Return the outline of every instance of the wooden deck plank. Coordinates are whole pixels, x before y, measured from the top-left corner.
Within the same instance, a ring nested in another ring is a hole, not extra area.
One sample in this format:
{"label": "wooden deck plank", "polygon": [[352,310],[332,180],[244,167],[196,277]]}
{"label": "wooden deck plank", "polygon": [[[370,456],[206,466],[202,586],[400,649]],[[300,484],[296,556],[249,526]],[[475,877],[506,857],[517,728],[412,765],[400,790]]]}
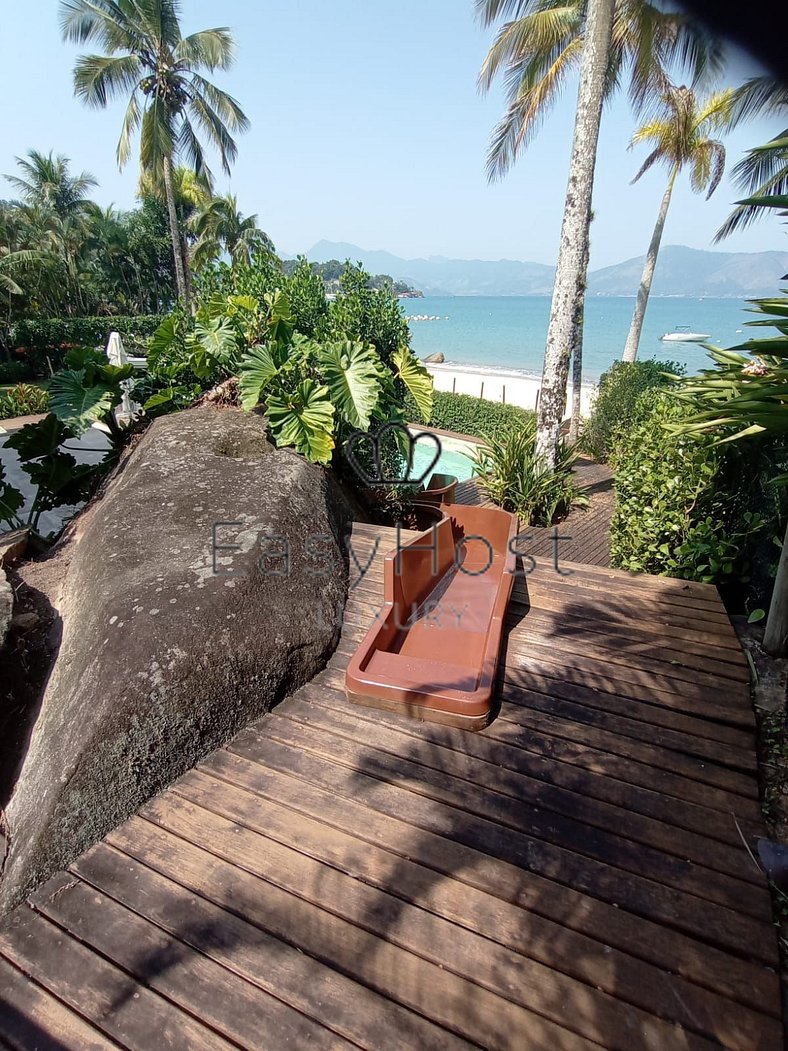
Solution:
{"label": "wooden deck plank", "polygon": [[[525,798],[536,808],[561,814],[666,852],[761,886],[761,874],[741,847],[741,839],[730,837],[730,846],[717,842],[708,834],[717,815],[707,810],[699,810],[692,834],[676,825],[676,802],[650,792],[645,809],[652,812],[644,815],[637,811],[638,793],[620,782],[608,782],[608,799],[599,800],[587,790],[592,779],[586,776],[575,779],[576,791],[562,783],[560,769],[556,780],[555,763],[545,773],[544,764],[532,764],[545,777],[534,776],[521,750],[499,744],[487,736],[423,730],[417,737],[399,720],[387,724],[376,720],[375,747],[391,754],[414,754],[417,761],[440,771],[451,770],[451,776],[511,797],[521,803]],[[359,741],[369,741],[373,722],[359,705],[359,714],[348,712],[344,696],[333,688],[317,687],[302,691],[303,700],[294,699],[280,713],[331,733],[339,733]],[[413,741],[421,740],[424,746],[415,754]]]}
{"label": "wooden deck plank", "polygon": [[[562,883],[582,888],[586,893],[656,921],[667,923],[692,935],[701,935],[730,950],[749,957],[753,942],[766,942],[771,923],[770,903],[761,895],[751,899],[743,886],[718,879],[704,886],[704,892],[714,898],[714,902],[683,889],[689,884],[699,891],[703,879],[678,859],[650,856],[654,865],[661,863],[662,872],[650,876],[636,870],[641,851],[622,839],[613,840],[584,825],[573,840],[560,830],[563,824],[557,815],[517,814],[506,799],[472,792],[466,785],[453,785],[448,777],[435,776],[426,768],[393,759],[375,750],[358,750],[361,766],[351,756],[352,750],[332,741],[330,765],[318,738],[277,718],[254,740],[249,733],[231,743],[233,752],[260,764],[297,762],[300,769],[310,769],[315,782],[333,792],[352,791],[370,807],[404,817],[418,827],[433,831]],[[227,766],[223,755],[211,757],[211,769]],[[348,775],[337,763],[344,763],[352,773]],[[257,773],[247,769],[246,776],[253,780]],[[772,962],[775,956],[770,952],[764,962]]]}
{"label": "wooden deck plank", "polygon": [[[62,874],[34,894],[32,900],[39,911],[81,942],[90,946],[141,984],[147,985],[192,1016],[197,1016],[228,1040],[249,1051],[257,1051],[261,1026],[265,1028],[271,1042],[278,1046],[312,1046],[328,1049],[349,1048],[350,1044],[253,985],[242,980],[208,958],[116,902],[112,898],[69,874]],[[115,877],[127,882],[145,878],[144,870],[137,874],[125,863]]]}
{"label": "wooden deck plank", "polygon": [[[232,798],[212,792],[209,779],[198,780],[196,793],[209,810],[185,802],[175,808],[157,800],[146,811],[146,817],[193,842],[203,842],[209,826],[212,851],[248,868],[251,864],[245,851],[238,848],[240,835],[247,828],[355,877],[362,872],[364,883],[382,889],[510,948],[555,969],[556,947],[560,945],[563,972],[593,983],[619,999],[660,1015],[664,1009],[664,975],[657,969],[629,956],[623,968],[599,968],[600,948],[589,939],[454,880],[436,880],[435,875],[411,859],[399,857],[348,834],[327,829],[322,822],[275,805],[268,806],[262,819],[256,797],[239,789]],[[753,1026],[763,1026],[763,1018],[716,996],[707,995],[694,986],[679,992],[679,1004],[692,1003],[692,1011],[680,1011],[680,1022],[707,1035],[720,1035],[720,1025],[727,1033],[729,1047],[740,1040],[746,1048]],[[571,1003],[573,1016],[588,993],[570,984],[561,987],[566,999],[558,1018],[566,1017],[565,1006]],[[529,998],[540,976],[529,971],[525,985],[517,984],[516,993]],[[136,830],[123,842],[139,852],[139,834]],[[345,893],[337,894],[332,909],[344,906]],[[270,878],[269,845],[266,849],[266,878]],[[369,923],[367,914],[361,913],[360,922]],[[303,891],[306,882],[300,878],[298,886]],[[319,891],[326,890],[321,877]],[[373,897],[369,901],[378,916]]]}
{"label": "wooden deck plank", "polygon": [[0,957],[0,1047],[21,1051],[28,1051],[32,1048],[43,1051],[112,1051],[122,1046],[105,1036],[59,1000],[39,986],[5,960]]}
{"label": "wooden deck plank", "polygon": [[[393,530],[357,525],[351,538],[354,573],[339,646],[324,672],[169,788],[0,923],[0,1046],[20,1047],[20,1032],[38,1032],[43,1046],[61,1019],[66,1047],[165,1047],[568,1048],[779,1048],[782,1030],[776,942],[767,887],[742,844],[761,834],[747,665],[717,594],[710,586],[623,574],[608,567],[605,518],[611,493],[604,469],[580,466],[593,491],[592,513],[572,512],[559,575],[552,568],[552,535],[542,530],[533,540],[538,566],[515,584],[498,687],[501,708],[491,726],[477,736],[347,704],[344,694],[344,666],[380,607],[383,557],[396,541]],[[599,564],[582,566],[563,556],[579,554]]]}
{"label": "wooden deck plank", "polygon": [[[493,993],[496,1016],[507,1015],[508,1005],[495,1002],[501,997],[570,1029],[578,1027],[580,1035],[593,1040],[596,1033],[588,1025],[588,1018],[605,1018],[605,1029],[615,1043],[625,1046],[642,1032],[655,1041],[675,1036],[673,1028],[660,1023],[650,1014],[628,1006],[500,945],[492,948],[488,938],[426,910],[408,905],[400,898],[320,862],[298,848],[299,823],[294,823],[295,843],[285,846],[265,835],[260,823],[255,831],[200,808],[161,802],[155,809],[156,822],[218,858],[208,863],[227,873],[226,861],[372,934]],[[222,783],[214,787],[212,803],[234,809],[237,791]],[[413,960],[405,970],[432,987],[433,995],[440,993],[417,960]],[[166,852],[168,833],[160,832],[162,858],[183,856],[184,846],[178,841]],[[489,1038],[495,1040],[495,1027],[486,1019],[480,1019]],[[214,877],[206,884],[203,871],[203,888],[226,884],[227,880]],[[478,994],[471,990],[476,1015],[484,1008]],[[479,974],[478,958],[484,956],[490,965]],[[373,968],[365,969],[364,980],[374,980]],[[564,1008],[569,999],[578,1010],[570,1013]],[[455,1026],[463,1015],[452,1006]],[[293,922],[294,938],[302,925]],[[256,889],[253,881],[246,880],[251,890]],[[404,989],[396,991],[398,996],[408,995]],[[240,879],[234,871],[227,879]],[[377,951],[378,961],[386,953]]]}
{"label": "wooden deck plank", "polygon": [[[361,840],[363,848],[346,859],[352,874],[368,880],[374,874],[369,848],[396,855],[396,879],[389,871],[386,885],[397,892],[401,890],[400,872],[415,863],[449,878],[441,883],[432,877],[434,885],[444,887],[452,883],[491,895],[520,910],[520,943],[531,948],[574,945],[576,933],[598,945],[576,959],[562,950],[552,955],[553,965],[570,971],[586,962],[595,976],[594,985],[610,980],[611,971],[602,964],[608,960],[616,977],[624,968],[613,963],[603,946],[614,945],[630,959],[634,957],[667,969],[711,990],[767,1012],[774,1010],[777,976],[662,927],[634,920],[627,913],[566,889],[505,863],[498,863],[475,849],[414,827],[396,818],[372,812],[353,800],[342,799],[314,785],[269,767],[263,776],[258,769],[252,787],[240,781],[235,766],[233,784],[243,790],[232,797],[232,807],[214,795],[214,775],[221,777],[223,772],[194,770],[176,783],[175,790],[190,801],[257,830],[269,832],[271,819],[281,835],[288,822],[301,833],[304,824],[291,816],[307,817],[329,831],[334,848],[339,850],[334,833]],[[157,820],[158,804],[155,800],[142,811],[147,819]],[[539,942],[545,919],[552,938]],[[496,923],[489,936],[501,930]],[[266,799],[265,809],[260,808],[260,798]]]}
{"label": "wooden deck plank", "polygon": [[106,1035],[131,1051],[148,1051],[156,1046],[179,1051],[231,1051],[235,1046],[199,1021],[104,959],[33,910],[28,904],[13,912],[3,925],[0,953],[69,1007],[89,1020]]}
{"label": "wooden deck plank", "polygon": [[[111,833],[111,845],[99,844],[80,858],[72,867],[84,880],[217,963],[257,988],[250,1001],[265,1000],[265,991],[326,1027],[351,1044],[367,1048],[397,1048],[399,1040],[434,1051],[445,1046],[464,1048],[467,1043],[336,970],[329,968],[298,946],[299,931],[295,929],[296,916],[281,910],[282,895],[277,901],[271,888],[262,882],[243,883],[244,872],[234,869],[218,870],[211,855],[157,829],[152,823],[135,819]],[[247,907],[243,905],[249,886],[253,891]],[[264,1023],[257,1033],[269,1033],[269,1027]]]}

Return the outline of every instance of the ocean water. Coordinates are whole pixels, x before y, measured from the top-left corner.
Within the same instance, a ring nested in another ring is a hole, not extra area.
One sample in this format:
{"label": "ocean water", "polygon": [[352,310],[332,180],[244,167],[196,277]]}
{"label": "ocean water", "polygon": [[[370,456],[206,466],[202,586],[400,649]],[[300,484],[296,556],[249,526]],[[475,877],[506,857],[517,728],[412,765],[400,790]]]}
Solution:
{"label": "ocean water", "polygon": [[[443,351],[447,362],[518,369],[540,376],[550,309],[550,297],[431,297],[401,300],[406,315],[437,315],[439,320],[411,321],[412,347],[419,357]],[[748,330],[744,323],[754,317],[744,300],[665,298],[654,297],[649,302],[638,356],[683,362],[689,374],[711,364],[707,353],[697,344],[663,344],[658,337],[681,326],[689,326],[693,332],[709,333],[711,343],[727,348],[758,334],[758,330]],[[622,355],[634,306],[634,297],[590,297],[586,300],[583,362],[584,379],[595,382],[604,370]]]}

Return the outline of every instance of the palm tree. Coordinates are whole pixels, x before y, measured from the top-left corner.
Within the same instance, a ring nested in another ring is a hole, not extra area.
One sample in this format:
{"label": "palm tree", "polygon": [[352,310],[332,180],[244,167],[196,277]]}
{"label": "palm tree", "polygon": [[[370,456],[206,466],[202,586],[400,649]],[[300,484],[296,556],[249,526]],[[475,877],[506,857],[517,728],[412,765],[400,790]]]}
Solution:
{"label": "palm tree", "polygon": [[650,143],[653,148],[633,180],[637,181],[656,163],[666,163],[670,173],[647,254],[623,358],[627,362],[635,361],[666,219],[675,182],[682,169],[689,166],[691,186],[696,193],[706,191],[706,200],[714,193],[724,173],[726,154],[722,141],[710,137],[710,133],[730,127],[733,93],[731,89],[719,92],[704,100],[699,99],[691,89],[682,86],[671,88],[662,94],[661,112],[634,132],[630,148],[641,143]]}
{"label": "palm tree", "polygon": [[[733,181],[748,198],[762,199],[771,196],[788,194],[788,127],[767,143],[749,151],[732,170]],[[788,87],[765,74],[751,79],[735,92],[731,123],[736,124],[757,115],[788,117]],[[734,232],[743,229],[765,214],[764,209],[756,202],[743,201],[738,204],[716,235],[716,243]]]}
{"label": "palm tree", "polygon": [[74,177],[69,170],[70,159],[61,154],[54,156],[52,151],[46,155],[36,150],[29,150],[25,158],[15,158],[21,175],[8,175],[4,178],[16,189],[25,203],[30,206],[50,209],[60,218],[83,213],[88,202],[88,192],[99,184],[90,173],[82,172]]}
{"label": "palm tree", "polygon": [[[588,0],[474,0],[482,24],[489,27],[502,17],[509,18],[499,31],[487,55],[479,76],[479,88],[486,93],[497,78],[503,79],[506,87],[507,108],[493,135],[488,155],[488,176],[492,179],[503,177],[533,137],[541,123],[559,98],[568,78],[579,69],[588,22]],[[722,47],[694,21],[681,13],[662,10],[659,3],[646,0],[615,0],[609,61],[603,94],[606,100],[620,87],[626,74],[629,78],[629,96],[638,108],[670,84],[665,70],[674,65],[690,70],[694,80],[718,69],[722,60]]]}
{"label": "palm tree", "polygon": [[584,294],[588,261],[592,195],[596,153],[607,70],[609,65],[615,0],[589,0],[568,184],[541,382],[535,454],[551,472],[555,466],[560,438],[560,427],[566,400],[568,366],[578,320],[578,306]]}
{"label": "palm tree", "polygon": [[[194,241],[193,225],[196,214],[212,200],[212,178],[204,171],[198,174],[195,170],[184,165],[178,165],[172,169],[171,185],[179,231],[180,254],[187,293],[187,300],[191,301],[192,275],[190,262],[191,248]],[[158,199],[168,206],[167,193],[163,178],[156,178],[155,174],[143,172],[140,177],[138,196],[143,199],[147,196]]]}
{"label": "palm tree", "polygon": [[201,71],[227,70],[235,57],[232,37],[228,28],[209,29],[183,37],[179,26],[180,0],[61,0],[61,28],[64,39],[77,43],[98,42],[107,54],[80,56],[74,72],[75,94],[91,107],[104,108],[112,97],[127,96],[128,103],[116,152],[120,169],[128,162],[135,133],[139,130],[141,169],[164,181],[179,298],[188,305],[189,300],[173,186],[173,163],[176,156],[183,156],[198,175],[210,174],[198,132],[217,150],[226,174],[238,151],[231,133],[247,130],[249,123],[237,101],[203,76]]}
{"label": "palm tree", "polygon": [[544,363],[537,438],[537,451],[551,469],[555,461],[564,406],[573,326],[586,280],[591,199],[602,102],[614,92],[628,72],[630,98],[639,107],[668,85],[666,69],[673,63],[689,66],[695,79],[721,64],[721,48],[697,24],[680,13],[667,11],[646,0],[475,0],[483,24],[490,25],[500,17],[510,18],[500,29],[481,70],[478,84],[487,91],[498,76],[504,77],[508,107],[494,133],[488,156],[488,177],[495,180],[507,172],[559,96],[568,75],[581,68],[581,80],[567,198]]}
{"label": "palm tree", "polygon": [[194,265],[198,269],[220,255],[223,250],[228,253],[234,264],[248,265],[256,250],[273,254],[275,250],[273,243],[266,233],[257,226],[257,215],[243,216],[238,209],[236,196],[232,195],[214,197],[195,217],[193,226],[198,239],[193,252]]}

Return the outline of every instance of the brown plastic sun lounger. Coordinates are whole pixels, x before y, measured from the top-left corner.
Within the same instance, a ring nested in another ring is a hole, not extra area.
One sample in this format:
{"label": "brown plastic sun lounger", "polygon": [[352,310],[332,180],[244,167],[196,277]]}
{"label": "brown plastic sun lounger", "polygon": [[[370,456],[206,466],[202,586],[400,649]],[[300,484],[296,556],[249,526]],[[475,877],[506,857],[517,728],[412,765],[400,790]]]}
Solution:
{"label": "brown plastic sun lounger", "polygon": [[517,530],[517,517],[502,510],[460,505],[443,505],[444,519],[386,555],[384,566],[384,606],[350,662],[346,675],[346,690],[350,701],[472,730],[482,729],[489,721],[505,616],[514,578],[516,554],[512,549]]}

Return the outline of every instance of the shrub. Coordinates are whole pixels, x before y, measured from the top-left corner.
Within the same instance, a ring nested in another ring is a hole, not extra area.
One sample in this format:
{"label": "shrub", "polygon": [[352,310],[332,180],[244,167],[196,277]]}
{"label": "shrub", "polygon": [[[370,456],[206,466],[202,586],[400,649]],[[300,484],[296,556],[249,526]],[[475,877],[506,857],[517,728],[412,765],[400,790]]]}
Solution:
{"label": "shrub", "polygon": [[11,331],[11,339],[14,352],[22,362],[26,364],[34,376],[42,377],[49,375],[50,363],[53,371],[61,367],[64,354],[73,347],[106,345],[110,332],[118,331],[128,351],[145,351],[149,340],[162,320],[158,315],[133,316],[33,319],[23,319],[16,322]]}
{"label": "shrub", "polygon": [[0,419],[40,414],[47,412],[49,404],[49,397],[46,391],[37,386],[21,383],[0,395]]}
{"label": "shrub", "polygon": [[23,361],[2,361],[0,364],[0,384],[10,384],[23,382],[32,378],[32,371],[29,365]]}
{"label": "shrub", "polygon": [[660,362],[649,358],[631,363],[616,361],[601,377],[598,392],[591,416],[584,425],[581,442],[583,449],[599,460],[605,462],[614,454],[619,435],[624,435],[648,415],[654,398],[640,398],[644,393],[669,386],[672,382],[668,374],[681,374],[685,370],[679,362]]}
{"label": "shrub", "polygon": [[548,526],[566,516],[572,504],[587,504],[587,499],[576,484],[572,470],[577,455],[567,444],[561,443],[555,470],[547,471],[535,458],[536,421],[534,417],[523,425],[502,429],[497,433],[484,436],[487,445],[479,448],[475,458],[475,464],[481,484],[493,502],[505,509],[517,513],[525,524]]}
{"label": "shrub", "polygon": [[707,582],[720,582],[747,578],[749,553],[754,537],[764,524],[762,517],[752,512],[754,486],[760,486],[760,476],[733,445],[718,445],[712,436],[691,437],[672,434],[666,429],[688,416],[693,409],[665,392],[646,390],[635,403],[633,416],[641,422],[617,438],[616,463],[616,507],[611,527],[611,552],[614,566],[636,572],[647,572]]}
{"label": "shrub", "polygon": [[[530,426],[536,418],[534,412],[514,406],[487,401],[468,395],[433,391],[433,410],[428,424],[438,428],[480,438],[490,434],[494,435],[514,427]],[[409,420],[416,421],[421,418],[417,408],[411,397],[406,397],[405,408]]]}

